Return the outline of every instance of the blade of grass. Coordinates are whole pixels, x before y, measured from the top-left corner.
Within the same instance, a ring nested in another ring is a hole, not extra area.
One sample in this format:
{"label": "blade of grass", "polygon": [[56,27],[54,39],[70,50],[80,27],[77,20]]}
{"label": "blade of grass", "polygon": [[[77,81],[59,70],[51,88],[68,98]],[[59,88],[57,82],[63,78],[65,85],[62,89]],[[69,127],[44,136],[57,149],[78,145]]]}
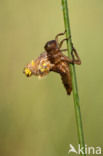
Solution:
{"label": "blade of grass", "polygon": [[[84,153],[81,153],[82,156],[86,156],[85,151],[84,137],[83,130],[82,121],[80,108],[79,101],[78,89],[77,84],[76,74],[75,65],[70,65],[70,68],[72,77],[72,81],[73,95],[74,102],[75,114],[77,126],[77,130],[78,138],[80,146],[80,147],[84,147],[83,150]],[[62,0],[62,6],[63,10],[64,22],[66,33],[66,34],[67,39],[70,35],[71,37],[70,23],[69,16],[68,5],[67,0]],[[71,54],[72,48],[72,42],[71,38],[67,41],[68,55],[71,59],[72,58]]]}

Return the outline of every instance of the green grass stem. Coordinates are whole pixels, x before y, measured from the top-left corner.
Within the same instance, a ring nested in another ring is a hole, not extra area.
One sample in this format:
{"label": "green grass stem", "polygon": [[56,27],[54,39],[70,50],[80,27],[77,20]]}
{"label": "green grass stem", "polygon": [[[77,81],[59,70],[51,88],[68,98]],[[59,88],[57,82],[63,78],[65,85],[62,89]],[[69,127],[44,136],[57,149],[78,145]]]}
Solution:
{"label": "green grass stem", "polygon": [[[72,81],[73,95],[74,102],[75,114],[77,126],[77,131],[79,143],[81,147],[85,147],[84,140],[83,128],[82,123],[81,113],[80,109],[79,100],[78,90],[77,83],[76,74],[75,65],[70,65],[70,68],[72,77]],[[63,14],[64,18],[64,22],[66,33],[66,34],[67,39],[70,35],[71,36],[70,24],[69,15],[68,5],[67,0],[61,0],[62,2]],[[72,58],[71,54],[72,48],[72,39],[70,38],[67,42],[68,54],[69,58]],[[83,154],[81,152],[81,156],[86,156],[86,154]],[[84,153],[85,153],[85,149],[84,148]]]}

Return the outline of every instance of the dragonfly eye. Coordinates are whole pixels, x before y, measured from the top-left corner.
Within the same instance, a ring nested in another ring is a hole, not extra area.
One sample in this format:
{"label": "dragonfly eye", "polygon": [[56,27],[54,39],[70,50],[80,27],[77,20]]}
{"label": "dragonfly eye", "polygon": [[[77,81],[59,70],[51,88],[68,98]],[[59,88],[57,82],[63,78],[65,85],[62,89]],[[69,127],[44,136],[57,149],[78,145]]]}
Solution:
{"label": "dragonfly eye", "polygon": [[54,40],[50,40],[52,41],[48,41],[45,45],[44,47],[47,52],[48,50],[48,52],[56,48],[57,46],[56,41]]}

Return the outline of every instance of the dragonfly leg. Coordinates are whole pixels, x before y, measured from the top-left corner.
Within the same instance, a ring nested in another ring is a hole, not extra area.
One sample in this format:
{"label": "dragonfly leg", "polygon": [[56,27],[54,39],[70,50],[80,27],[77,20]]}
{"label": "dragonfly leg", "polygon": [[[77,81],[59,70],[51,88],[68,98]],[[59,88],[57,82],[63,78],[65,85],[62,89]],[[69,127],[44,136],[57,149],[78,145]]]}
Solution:
{"label": "dragonfly leg", "polygon": [[71,37],[70,35],[69,38],[66,38],[62,40],[61,41],[59,45],[59,50],[61,48],[64,42],[65,41],[69,40]]}
{"label": "dragonfly leg", "polygon": [[[73,63],[76,64],[80,65],[81,64],[81,60],[76,50],[73,46],[72,44],[72,50],[71,54],[73,59]],[[76,60],[75,58],[76,56]],[[75,55],[74,56],[74,54],[75,54]]]}
{"label": "dragonfly leg", "polygon": [[69,49],[62,49],[59,51],[64,52],[68,50]]}
{"label": "dragonfly leg", "polygon": [[58,37],[63,35],[67,32],[65,30],[64,33],[60,33],[56,35],[55,39],[58,46],[59,46],[59,44]]}

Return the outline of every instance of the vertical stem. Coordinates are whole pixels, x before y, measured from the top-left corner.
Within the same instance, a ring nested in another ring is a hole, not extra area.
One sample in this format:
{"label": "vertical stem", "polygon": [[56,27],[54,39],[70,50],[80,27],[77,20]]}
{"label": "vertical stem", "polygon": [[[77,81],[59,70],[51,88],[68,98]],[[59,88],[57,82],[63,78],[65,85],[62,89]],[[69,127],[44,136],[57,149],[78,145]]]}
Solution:
{"label": "vertical stem", "polygon": [[[70,65],[70,68],[72,77],[72,81],[73,95],[74,102],[75,114],[77,126],[78,139],[79,141],[80,147],[84,147],[83,150],[84,153],[81,152],[80,154],[83,156],[86,156],[85,151],[84,137],[82,123],[80,108],[79,101],[78,89],[77,84],[76,74],[75,67],[74,65]],[[70,24],[69,16],[68,7],[67,0],[62,0],[63,14],[64,18],[64,22],[66,33],[66,34],[67,39],[70,35],[71,37]],[[72,41],[71,39],[67,41],[68,55],[71,59],[72,43],[71,45]]]}

